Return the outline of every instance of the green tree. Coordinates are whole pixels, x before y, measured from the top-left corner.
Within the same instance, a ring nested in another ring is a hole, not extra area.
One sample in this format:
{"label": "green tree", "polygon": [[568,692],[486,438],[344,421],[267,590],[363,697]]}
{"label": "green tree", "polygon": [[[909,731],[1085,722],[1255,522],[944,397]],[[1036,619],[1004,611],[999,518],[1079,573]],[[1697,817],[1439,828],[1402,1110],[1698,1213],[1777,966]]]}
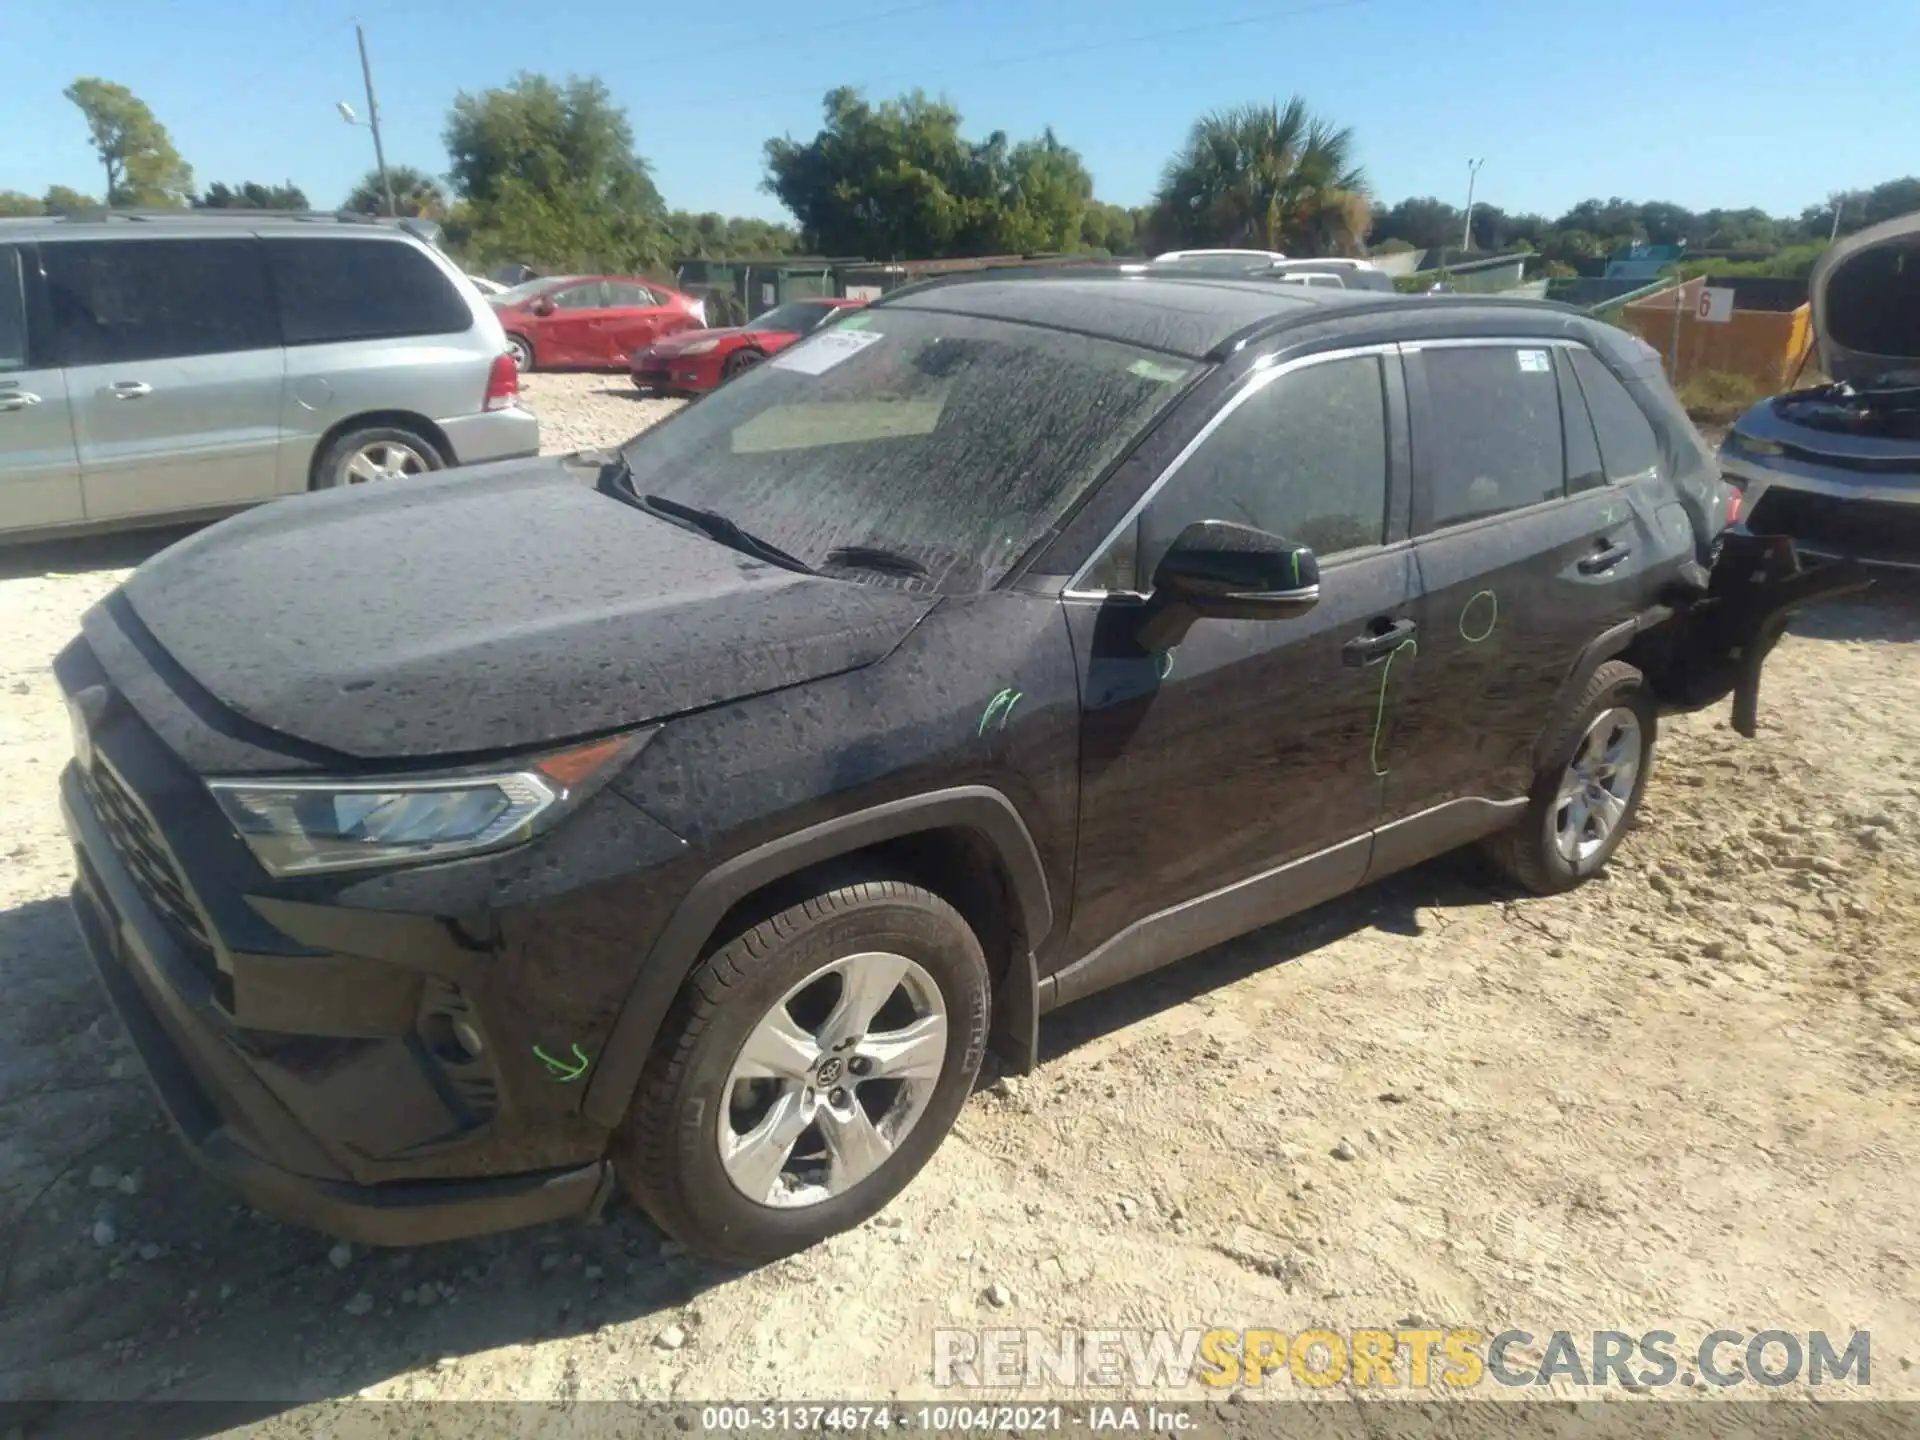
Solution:
{"label": "green tree", "polygon": [[44,202],[36,197],[12,190],[0,190],[0,216],[14,217],[43,215],[47,211]]}
{"label": "green tree", "polygon": [[124,85],[85,76],[68,85],[63,95],[83,111],[92,143],[105,170],[107,204],[135,206],[185,206],[192,190],[192,170],[177,153],[168,133],[145,104]]}
{"label": "green tree", "polygon": [[641,271],[659,267],[669,258],[665,208],[644,160],[635,153],[632,126],[599,79],[571,78],[562,86],[544,76],[522,73],[506,87],[457,96],[445,129],[452,185],[461,205],[448,220],[449,237],[483,265],[513,260],[538,267]]}
{"label": "green tree", "polygon": [[[386,180],[392,191],[395,209],[403,217],[445,220],[451,212],[447,196],[439,180],[427,172],[412,166],[388,166]],[[368,172],[349,194],[341,206],[344,210],[359,214],[386,215],[386,188],[378,168]]]}
{"label": "green tree", "polygon": [[48,215],[65,215],[98,207],[100,202],[92,197],[62,185],[49,186],[42,203]]}
{"label": "green tree", "polygon": [[715,212],[696,214],[676,210],[668,215],[666,222],[672,259],[747,259],[774,258],[799,253],[800,237],[793,228],[753,217],[727,218]]}
{"label": "green tree", "polygon": [[1368,230],[1370,217],[1365,174],[1352,160],[1353,131],[1313,116],[1297,96],[1284,105],[1247,105],[1208,114],[1195,123],[1183,148],[1167,164],[1156,197],[1155,230],[1159,240],[1182,246],[1244,246],[1311,255],[1356,253]]}
{"label": "green tree", "polygon": [[1140,229],[1135,212],[1125,207],[1093,200],[1086,208],[1082,217],[1080,241],[1084,249],[1104,252],[1115,257],[1141,254]]}
{"label": "green tree", "polygon": [[193,208],[206,209],[306,210],[311,208],[307,197],[301,189],[290,182],[280,185],[266,185],[256,182],[247,182],[231,187],[222,182],[213,182],[205,192],[193,198]]}
{"label": "green tree", "polygon": [[882,258],[928,258],[1074,249],[1081,244],[1083,215],[1091,198],[1092,183],[1078,155],[1051,131],[1014,145],[1002,131],[972,143],[961,135],[961,116],[954,107],[918,91],[872,106],[850,87],[839,87],[824,96],[824,127],[808,142],[779,137],[766,142],[767,188],[798,219],[805,245],[824,253]]}

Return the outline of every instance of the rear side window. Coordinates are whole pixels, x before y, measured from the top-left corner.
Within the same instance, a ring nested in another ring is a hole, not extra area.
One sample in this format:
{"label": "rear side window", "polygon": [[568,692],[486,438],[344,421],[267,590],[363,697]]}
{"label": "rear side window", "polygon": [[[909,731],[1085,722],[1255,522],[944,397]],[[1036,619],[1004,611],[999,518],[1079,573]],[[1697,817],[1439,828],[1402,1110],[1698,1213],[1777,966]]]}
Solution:
{"label": "rear side window", "polygon": [[27,363],[27,321],[23,270],[20,252],[15,247],[0,247],[0,373],[23,369]]}
{"label": "rear side window", "polygon": [[1562,349],[1557,352],[1555,364],[1564,421],[1567,493],[1574,494],[1601,487],[1606,483],[1606,476],[1588,408],[1573,373],[1571,351]]}
{"label": "rear side window", "polygon": [[1425,529],[1433,529],[1508,512],[1560,497],[1565,491],[1565,464],[1558,388],[1549,347],[1489,346],[1427,348],[1420,353],[1429,399],[1425,434],[1417,445],[1425,461]]}
{"label": "rear side window", "polygon": [[1607,478],[1613,481],[1635,478],[1657,469],[1660,457],[1659,444],[1649,420],[1625,388],[1597,356],[1583,348],[1574,348],[1571,352],[1573,366],[1591,414]]}
{"label": "rear side window", "polygon": [[63,362],[70,367],[270,349],[280,345],[258,243],[249,237],[204,239],[49,242],[41,250],[55,332]]}
{"label": "rear side window", "polygon": [[462,333],[474,324],[470,307],[449,279],[415,245],[402,241],[319,237],[264,240],[287,344],[298,345]]}
{"label": "rear side window", "polygon": [[1150,583],[1152,571],[1182,529],[1196,521],[1212,519],[1251,525],[1308,547],[1325,557],[1384,542],[1387,485],[1387,440],[1383,383],[1378,357],[1361,356],[1312,364],[1273,380],[1230,413],[1190,457],[1145,512],[1140,533],[1140,581]]}

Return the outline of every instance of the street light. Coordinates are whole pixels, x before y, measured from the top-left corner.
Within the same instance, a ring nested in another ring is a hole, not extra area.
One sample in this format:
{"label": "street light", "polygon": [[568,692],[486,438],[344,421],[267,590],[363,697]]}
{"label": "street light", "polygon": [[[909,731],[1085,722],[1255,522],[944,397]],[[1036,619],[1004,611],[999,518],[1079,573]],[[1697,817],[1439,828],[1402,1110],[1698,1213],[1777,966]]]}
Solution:
{"label": "street light", "polygon": [[363,28],[356,22],[356,34],[367,99],[368,119],[364,122],[360,121],[351,106],[345,101],[336,102],[336,107],[345,122],[355,126],[364,125],[371,131],[376,157],[376,163],[388,216],[397,216],[397,211],[385,161],[379,125],[378,107],[373,85]]}
{"label": "street light", "polygon": [[1472,247],[1471,238],[1471,225],[1474,202],[1474,194],[1477,175],[1484,162],[1483,158],[1468,158],[1469,177],[1462,247],[1463,252],[1470,252]]}

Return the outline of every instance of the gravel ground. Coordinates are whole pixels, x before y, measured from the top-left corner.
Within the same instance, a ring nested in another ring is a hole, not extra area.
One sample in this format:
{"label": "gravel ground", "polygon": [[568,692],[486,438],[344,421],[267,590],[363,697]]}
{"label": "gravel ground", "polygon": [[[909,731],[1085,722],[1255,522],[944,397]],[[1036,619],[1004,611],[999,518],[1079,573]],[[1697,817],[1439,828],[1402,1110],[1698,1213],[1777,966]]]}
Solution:
{"label": "gravel ground", "polygon": [[[1604,881],[1555,900],[1516,899],[1460,859],[1441,861],[1048,1018],[1040,1072],[981,1090],[926,1173],[879,1219],[799,1257],[742,1276],[689,1260],[637,1213],[410,1252],[364,1253],[250,1214],[192,1168],[172,1142],[80,950],[63,899],[72,872],[52,789],[70,742],[48,664],[87,606],[159,542],[147,537],[0,556],[0,1206],[0,1399],[165,1397],[257,1400],[278,1413],[259,1433],[304,1434],[328,1400],[930,1396],[934,1326],[1366,1326],[1423,1323],[1497,1329],[1871,1330],[1874,1395],[1920,1397],[1919,1189],[1911,1181],[1920,1053],[1920,593],[1906,586],[1808,616],[1769,665],[1759,738],[1742,743],[1715,712],[1669,723],[1640,825]],[[606,377],[539,377],[528,386],[552,449],[620,440],[666,411]],[[431,1411],[390,1410],[399,1435],[433,1423]]]}

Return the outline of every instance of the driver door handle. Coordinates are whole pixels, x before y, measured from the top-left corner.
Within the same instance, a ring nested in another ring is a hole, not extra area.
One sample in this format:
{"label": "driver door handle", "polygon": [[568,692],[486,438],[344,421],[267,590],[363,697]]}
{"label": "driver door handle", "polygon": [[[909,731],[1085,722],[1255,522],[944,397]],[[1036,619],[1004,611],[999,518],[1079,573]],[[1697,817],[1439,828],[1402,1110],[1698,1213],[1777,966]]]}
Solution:
{"label": "driver door handle", "polygon": [[1579,560],[1576,567],[1582,575],[1595,575],[1605,572],[1628,558],[1632,552],[1629,545],[1604,540],[1597,543],[1597,548]]}
{"label": "driver door handle", "polygon": [[142,398],[152,394],[152,387],[145,382],[133,381],[117,381],[100,391],[103,396],[117,400],[128,400]]}
{"label": "driver door handle", "polygon": [[1413,639],[1417,629],[1416,621],[1406,618],[1393,619],[1381,629],[1373,629],[1346,642],[1342,648],[1343,662],[1350,667],[1363,666],[1386,657]]}

